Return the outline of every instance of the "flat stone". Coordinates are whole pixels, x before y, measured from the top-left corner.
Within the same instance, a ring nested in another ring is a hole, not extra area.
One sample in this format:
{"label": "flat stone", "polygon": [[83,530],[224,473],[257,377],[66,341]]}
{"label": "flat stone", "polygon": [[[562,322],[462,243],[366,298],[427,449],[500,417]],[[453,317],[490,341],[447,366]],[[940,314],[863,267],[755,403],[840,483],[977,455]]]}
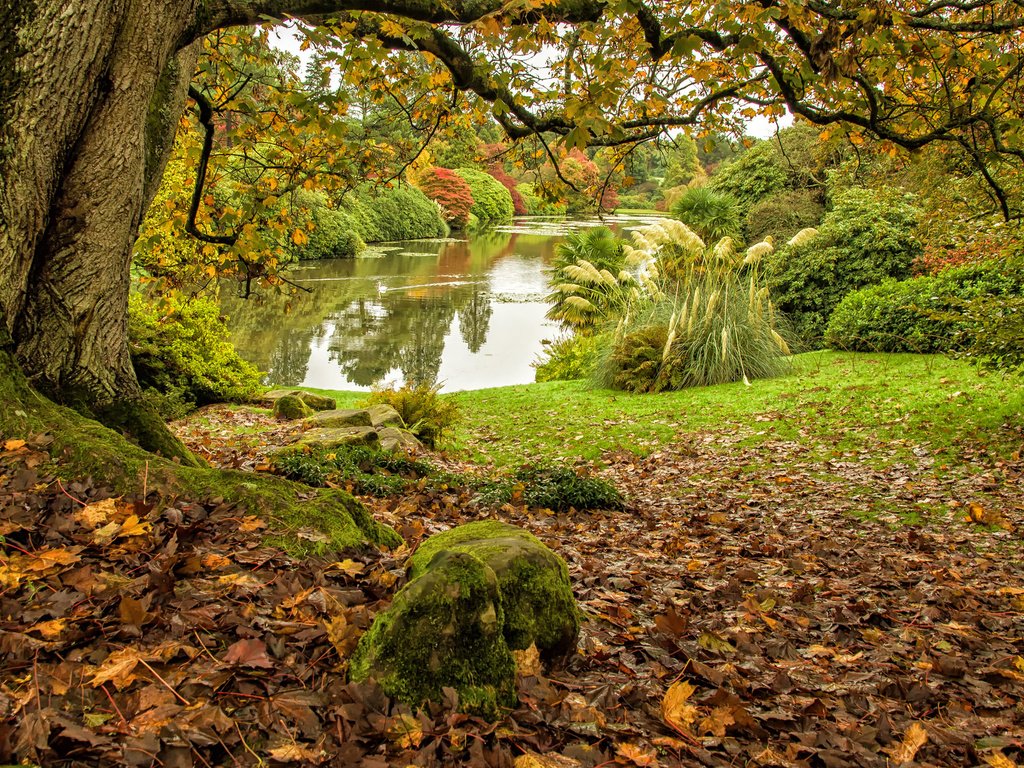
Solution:
{"label": "flat stone", "polygon": [[315,428],[360,427],[374,427],[369,411],[365,409],[341,409],[321,411],[312,415],[304,421],[305,426]]}
{"label": "flat stone", "polygon": [[385,404],[376,404],[370,406],[366,409],[370,416],[372,425],[377,428],[384,427],[393,427],[404,430],[407,426],[402,417],[396,409],[389,405]]}
{"label": "flat stone", "polygon": [[419,440],[410,432],[406,430],[393,427],[386,427],[378,430],[381,449],[388,451],[401,451],[415,453],[422,451],[423,447]]}
{"label": "flat stone", "polygon": [[338,427],[313,429],[306,432],[298,444],[315,448],[328,449],[349,445],[362,445],[374,447],[378,446],[380,441],[378,433],[370,426],[350,426],[346,427]]}

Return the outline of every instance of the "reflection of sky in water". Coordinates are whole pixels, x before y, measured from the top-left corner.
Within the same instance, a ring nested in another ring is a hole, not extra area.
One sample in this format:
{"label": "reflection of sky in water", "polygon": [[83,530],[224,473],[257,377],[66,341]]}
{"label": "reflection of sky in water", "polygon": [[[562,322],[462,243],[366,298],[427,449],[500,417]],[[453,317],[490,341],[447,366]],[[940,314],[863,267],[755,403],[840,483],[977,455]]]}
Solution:
{"label": "reflection of sky in water", "polygon": [[[443,390],[451,391],[528,383],[534,381],[533,363],[541,356],[543,339],[559,335],[558,325],[546,320],[547,267],[557,242],[571,229],[603,225],[594,218],[564,222],[540,219],[526,220],[463,240],[412,241],[375,247],[367,258],[301,263],[291,271],[290,278],[314,291],[290,296],[268,294],[246,302],[225,295],[222,304],[238,351],[268,373],[267,384],[348,390],[420,379],[443,382]],[[638,217],[605,217],[603,224],[625,230],[647,221]]]}

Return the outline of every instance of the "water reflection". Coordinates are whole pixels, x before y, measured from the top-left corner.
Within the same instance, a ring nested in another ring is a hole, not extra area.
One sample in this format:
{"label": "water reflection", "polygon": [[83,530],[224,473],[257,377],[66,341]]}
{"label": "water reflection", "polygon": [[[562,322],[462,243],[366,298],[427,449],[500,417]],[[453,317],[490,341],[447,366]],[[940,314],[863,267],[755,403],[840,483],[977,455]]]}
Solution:
{"label": "water reflection", "polygon": [[[305,263],[288,274],[292,280],[314,290],[290,296],[269,294],[244,300],[226,294],[221,303],[239,353],[267,372],[266,384],[341,389],[368,389],[376,385],[441,381],[447,391],[532,382],[532,363],[540,353],[543,339],[558,334],[557,326],[544,319],[547,284],[544,268],[550,260],[557,242],[572,228],[601,225],[596,219],[557,221],[532,219],[462,240],[430,240],[395,243],[374,249],[364,258]],[[620,228],[635,226],[642,221],[634,217],[608,222]]]}

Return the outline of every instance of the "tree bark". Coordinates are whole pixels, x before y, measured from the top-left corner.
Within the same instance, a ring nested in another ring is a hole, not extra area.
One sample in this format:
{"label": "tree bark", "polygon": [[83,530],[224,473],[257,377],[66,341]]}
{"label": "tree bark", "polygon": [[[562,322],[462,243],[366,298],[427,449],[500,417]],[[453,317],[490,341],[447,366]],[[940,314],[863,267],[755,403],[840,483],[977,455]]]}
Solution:
{"label": "tree bark", "polygon": [[[193,10],[173,1],[95,0],[82,4],[75,22],[62,29],[60,19],[48,15],[41,24],[61,31],[55,45],[33,49],[21,63],[31,72],[31,80],[19,84],[23,93],[9,126],[23,149],[6,162],[4,216],[8,240],[0,244],[0,257],[10,276],[0,287],[0,303],[19,363],[37,388],[58,400],[95,413],[111,402],[139,399],[140,394],[127,345],[127,313],[131,252],[141,218],[160,181],[195,60],[194,45],[177,52],[178,34],[190,22]],[[33,101],[46,112],[28,113]]]}

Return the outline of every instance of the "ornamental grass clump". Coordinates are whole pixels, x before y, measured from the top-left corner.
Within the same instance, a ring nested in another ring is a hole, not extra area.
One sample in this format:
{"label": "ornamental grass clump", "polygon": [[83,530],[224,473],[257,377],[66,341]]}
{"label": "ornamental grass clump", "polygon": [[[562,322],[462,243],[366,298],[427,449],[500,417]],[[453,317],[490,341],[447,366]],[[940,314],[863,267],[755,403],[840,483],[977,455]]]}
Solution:
{"label": "ornamental grass clump", "polygon": [[605,227],[570,234],[557,248],[550,275],[552,290],[546,299],[551,305],[545,317],[560,323],[565,328],[581,335],[589,335],[602,325],[619,317],[630,304],[640,300],[650,286],[645,285],[644,280],[628,270],[623,243]]}
{"label": "ornamental grass clump", "polygon": [[628,308],[619,321],[599,373],[603,385],[635,392],[654,392],[776,376],[788,371],[790,351],[782,319],[775,310],[758,265],[772,249],[770,239],[739,251],[731,238],[723,238],[712,248],[681,222],[667,220],[635,231],[633,246],[626,246],[627,258],[643,262],[646,273],[659,284],[658,292]]}

